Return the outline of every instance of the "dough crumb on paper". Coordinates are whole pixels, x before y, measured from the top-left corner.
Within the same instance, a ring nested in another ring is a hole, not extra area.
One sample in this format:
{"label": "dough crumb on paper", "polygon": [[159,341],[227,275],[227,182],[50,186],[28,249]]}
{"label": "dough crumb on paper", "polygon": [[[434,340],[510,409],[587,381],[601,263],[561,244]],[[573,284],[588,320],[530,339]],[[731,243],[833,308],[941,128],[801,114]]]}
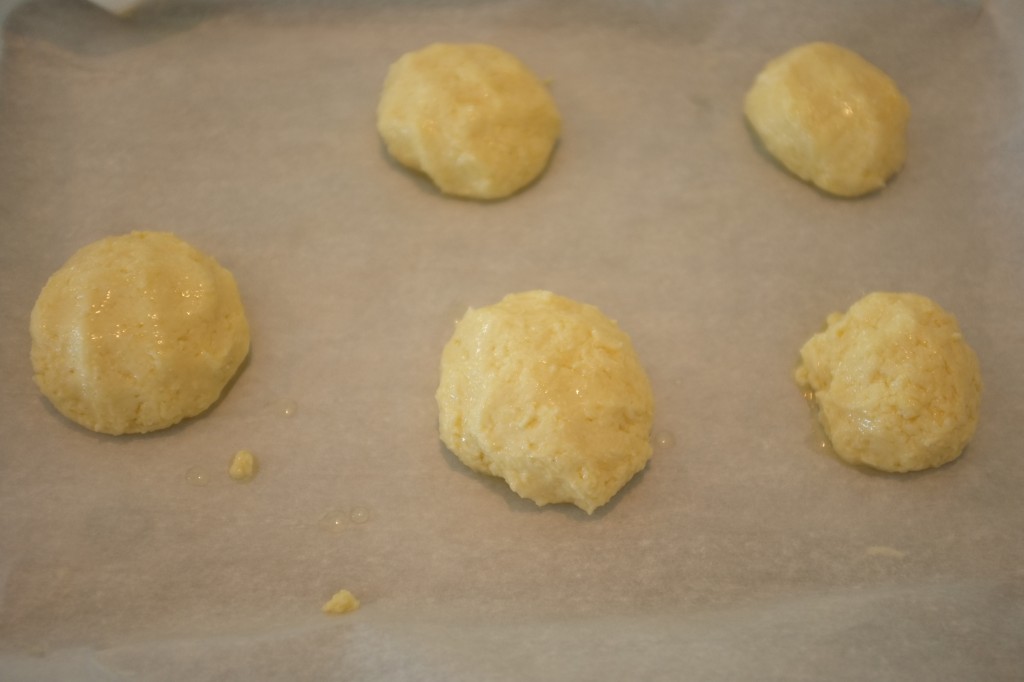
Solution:
{"label": "dough crumb on paper", "polygon": [[982,385],[977,357],[963,337],[956,319],[928,298],[916,294],[876,292],[863,297],[846,312],[829,315],[826,329],[810,338],[800,351],[801,363],[794,374],[798,384],[810,392],[820,421],[835,453],[845,461],[891,472],[905,472],[937,467],[958,457],[973,435],[978,422]]}
{"label": "dough crumb on paper", "polygon": [[464,464],[475,471],[503,478],[514,492],[540,506],[555,503],[572,503],[589,514],[609,501],[650,460],[653,405],[651,386],[626,333],[596,308],[542,290],[508,295],[495,305],[469,310],[459,322],[442,355],[440,383],[436,393],[441,440]]}
{"label": "dough crumb on paper", "polygon": [[229,476],[236,481],[245,481],[250,479],[255,475],[257,464],[254,456],[249,450],[239,450],[233,456],[229,466]]}
{"label": "dough crumb on paper", "polygon": [[329,601],[324,604],[322,608],[323,613],[331,615],[340,615],[357,610],[360,606],[359,600],[348,590],[342,589],[334,594]]}
{"label": "dough crumb on paper", "polygon": [[817,42],[797,47],[768,63],[756,78],[745,99],[744,110],[747,119],[768,152],[796,176],[835,196],[855,197],[880,189],[904,164],[907,153],[906,127],[910,114],[909,104],[889,76],[851,50],[829,43]]}

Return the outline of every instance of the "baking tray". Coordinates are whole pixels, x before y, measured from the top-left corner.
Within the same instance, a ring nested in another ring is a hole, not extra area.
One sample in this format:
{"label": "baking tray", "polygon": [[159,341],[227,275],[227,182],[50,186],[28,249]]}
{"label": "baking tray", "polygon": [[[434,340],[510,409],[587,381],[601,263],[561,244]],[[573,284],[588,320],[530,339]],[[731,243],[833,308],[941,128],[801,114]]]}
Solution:
{"label": "baking tray", "polygon": [[[0,678],[16,680],[410,679],[1011,680],[1024,668],[1023,354],[1024,6],[1015,1],[679,2],[161,2],[121,20],[78,0],[33,0],[14,7],[4,24],[0,87],[0,519]],[[438,442],[434,396],[441,350],[463,310],[537,287],[596,305],[629,332],[652,382],[656,403],[653,457],[647,469],[593,517],[565,505],[540,508],[459,464]],[[42,284],[77,248],[105,236],[139,229],[171,231],[220,260],[238,280],[252,328],[252,355],[221,401],[204,415],[161,433],[113,438],[87,432],[56,414],[32,383],[27,318]],[[830,455],[792,375],[800,346],[833,313],[876,289],[924,293],[955,314],[980,359],[985,386],[979,430],[962,458],[935,471],[891,476],[847,466]],[[398,55],[435,41],[487,41],[517,54],[550,85],[564,119],[564,134],[545,176],[517,197],[488,203],[451,199],[389,160],[374,130],[375,107],[386,68]],[[741,117],[742,96],[766,60],[811,39],[834,41],[855,50],[892,75],[912,105],[907,166],[885,190],[860,200],[833,199],[790,177],[760,151]],[[249,485],[227,478],[228,459],[240,447],[254,451],[262,469]],[[361,598],[362,609],[341,618],[320,614],[322,602],[343,586]]]}

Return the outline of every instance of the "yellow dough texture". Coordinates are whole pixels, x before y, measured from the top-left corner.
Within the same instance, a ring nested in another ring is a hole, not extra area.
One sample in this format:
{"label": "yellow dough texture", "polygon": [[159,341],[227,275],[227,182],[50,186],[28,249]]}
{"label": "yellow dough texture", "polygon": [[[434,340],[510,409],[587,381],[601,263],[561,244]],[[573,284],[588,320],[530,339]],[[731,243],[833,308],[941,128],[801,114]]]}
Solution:
{"label": "yellow dough texture", "polygon": [[330,615],[341,615],[352,612],[360,608],[360,601],[348,590],[342,589],[335,593],[322,607],[323,613]]}
{"label": "yellow dough texture", "polygon": [[251,451],[245,450],[239,450],[234,455],[229,465],[228,473],[231,478],[237,481],[248,481],[255,475],[257,468],[256,460]]}
{"label": "yellow dough texture", "polygon": [[548,88],[516,57],[496,47],[484,44],[438,44],[402,56],[389,69],[378,106],[377,126],[390,154],[403,165],[426,174],[443,193],[467,198],[497,199],[509,196],[532,182],[544,170],[561,130],[561,118]]}
{"label": "yellow dough texture", "polygon": [[940,466],[958,457],[972,436],[978,421],[982,385],[977,357],[965,341],[955,318],[929,299],[916,294],[878,292],[862,298],[845,313],[829,315],[826,330],[813,336],[801,349],[802,363],[796,371],[796,382],[812,394],[820,420],[836,454],[845,461],[891,472],[906,472]]}
{"label": "yellow dough texture", "polygon": [[640,364],[627,334],[596,308],[544,291],[511,294],[492,306],[469,310],[456,326],[455,332],[443,351],[440,384],[436,394],[441,440],[465,465],[478,472],[503,478],[515,493],[542,506],[552,503],[571,503],[589,513],[608,502],[650,460],[653,399],[648,377]]}
{"label": "yellow dough texture", "polygon": [[211,258],[169,233],[135,232],[105,239],[82,248],[44,284],[31,315],[31,358],[37,385],[58,411],[88,429],[109,434],[143,433],[164,428],[202,412],[215,402],[248,353],[250,337],[248,325],[234,277]]}
{"label": "yellow dough texture", "polygon": [[769,62],[756,78],[745,99],[745,115],[767,150],[793,174],[829,193],[845,197],[855,197],[880,189],[904,164],[907,152],[906,129],[910,113],[909,104],[889,76],[854,52],[834,44],[817,42],[798,47]]}

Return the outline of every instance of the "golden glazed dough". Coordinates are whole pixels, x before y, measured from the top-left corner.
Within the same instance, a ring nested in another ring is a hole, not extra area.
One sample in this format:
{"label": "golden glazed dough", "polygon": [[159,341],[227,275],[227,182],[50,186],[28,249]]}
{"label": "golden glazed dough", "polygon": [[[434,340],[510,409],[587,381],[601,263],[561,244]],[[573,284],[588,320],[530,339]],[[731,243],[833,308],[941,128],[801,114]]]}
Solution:
{"label": "golden glazed dough", "polygon": [[653,413],[653,399],[648,379],[627,335],[597,309],[542,290],[509,295],[497,304],[466,312],[443,352],[440,384],[436,394],[442,442],[465,464],[476,471],[504,478],[514,492],[541,505],[569,502],[590,513],[610,500],[647,462],[651,454],[650,435]]}
{"label": "golden glazed dough", "polygon": [[819,417],[837,455],[851,464],[863,464],[889,472],[905,472],[939,466],[958,457],[974,433],[978,421],[981,387],[978,359],[963,338],[955,318],[926,297],[907,293],[872,293],[854,304],[845,314],[830,314],[826,330],[813,336],[801,350],[802,363],[796,371],[796,382],[813,394]]}
{"label": "golden glazed dough", "polygon": [[858,196],[882,188],[890,177],[900,170],[906,159],[906,128],[910,113],[909,105],[892,80],[883,72],[852,51],[833,44],[818,42],[797,47],[767,64],[745,97],[745,115],[767,150],[792,173],[830,193],[846,197]]}
{"label": "golden glazed dough", "polygon": [[81,249],[45,283],[31,314],[31,356],[37,386],[61,413],[90,430],[109,434],[142,433],[164,428],[200,413],[214,403],[249,352],[249,328],[233,276],[211,258],[169,233],[133,232],[127,235],[106,238]]}
{"label": "golden glazed dough", "polygon": [[511,195],[532,182],[544,170],[561,129],[560,115],[548,90],[514,55],[486,44],[433,44],[419,51],[405,54],[390,67],[379,103],[376,125],[391,155],[403,165],[427,174],[444,193],[468,198],[497,199]]}

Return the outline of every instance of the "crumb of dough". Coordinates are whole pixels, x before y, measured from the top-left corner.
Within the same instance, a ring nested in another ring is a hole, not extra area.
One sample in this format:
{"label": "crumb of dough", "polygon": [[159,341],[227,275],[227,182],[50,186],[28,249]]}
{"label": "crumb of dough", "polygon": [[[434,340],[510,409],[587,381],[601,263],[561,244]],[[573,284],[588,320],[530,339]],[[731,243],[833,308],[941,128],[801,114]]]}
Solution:
{"label": "crumb of dough", "polygon": [[510,294],[494,305],[466,312],[443,351],[440,384],[436,392],[441,440],[464,464],[475,471],[503,478],[515,493],[542,506],[553,503],[572,503],[589,514],[609,501],[650,460],[653,405],[651,386],[626,333],[596,308],[544,291]]}
{"label": "crumb of dough", "polygon": [[251,479],[254,475],[256,471],[256,461],[254,456],[249,450],[240,450],[234,454],[229,467],[229,476],[236,481],[245,481]]}
{"label": "crumb of dough", "polygon": [[390,154],[403,165],[426,174],[443,193],[467,198],[496,199],[507,197],[531,183],[545,169],[561,129],[561,118],[548,88],[516,57],[496,47],[484,44],[436,44],[403,55],[391,66],[385,80],[377,112],[377,126]]}
{"label": "crumb of dough", "polygon": [[343,589],[334,594],[322,607],[322,611],[327,614],[334,615],[339,615],[351,612],[357,610],[360,606],[359,600],[348,590]]}
{"label": "crumb of dough", "polygon": [[845,313],[829,315],[826,329],[810,338],[800,351],[802,361],[795,374],[797,383],[812,393],[818,416],[837,456],[850,463],[863,464],[888,472],[909,472],[939,466],[958,457],[974,433],[978,420],[982,385],[977,357],[964,339],[955,318],[926,297],[914,294],[876,292],[863,297]]}
{"label": "crumb of dough", "polygon": [[855,197],[880,189],[904,164],[907,152],[906,129],[910,113],[909,104],[889,76],[854,52],[834,44],[818,42],[798,47],[769,62],[756,78],[745,99],[745,116],[770,154],[795,175],[834,195]]}
{"label": "crumb of dough", "polygon": [[90,430],[114,435],[155,431],[201,413],[216,401],[249,352],[249,328],[234,277],[216,261],[170,233],[134,232],[100,240],[81,249],[45,283],[31,314],[31,359],[38,387],[60,413]]}

